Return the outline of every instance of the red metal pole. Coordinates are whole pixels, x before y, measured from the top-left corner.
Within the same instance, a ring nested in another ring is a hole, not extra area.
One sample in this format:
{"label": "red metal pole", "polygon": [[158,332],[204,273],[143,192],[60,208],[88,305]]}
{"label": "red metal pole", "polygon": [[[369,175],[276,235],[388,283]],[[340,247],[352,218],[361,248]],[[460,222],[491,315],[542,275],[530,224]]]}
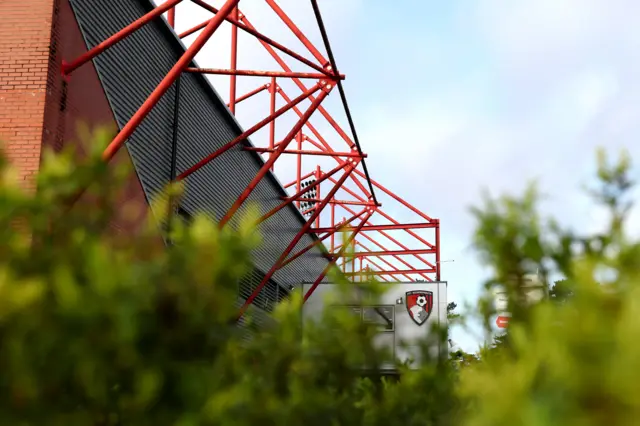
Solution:
{"label": "red metal pole", "polygon": [[315,87],[304,93],[303,93],[291,102],[277,110],[277,111],[259,122],[228,143],[194,165],[177,177],[177,180],[183,180],[191,174],[207,164],[222,154],[247,138],[270,122],[274,120],[305,99],[312,93],[321,89],[322,86],[318,83]]}
{"label": "red metal pole", "polygon": [[436,265],[435,263],[436,271],[436,281],[440,281],[441,279],[441,264],[440,255],[441,253],[440,248],[441,250],[440,241],[440,229],[439,220],[437,220],[437,226],[435,230],[435,238],[436,244],[435,242],[436,250]]}
{"label": "red metal pole", "polygon": [[[296,177],[297,181],[296,186],[296,191],[300,193],[301,187],[302,161],[302,157],[301,154],[298,154],[296,160]],[[302,133],[300,130],[296,135],[296,139],[298,151],[302,151]],[[301,202],[297,201],[298,208],[300,208]]]}
{"label": "red metal pole", "polygon": [[354,253],[354,257],[383,256],[405,255],[424,254],[435,254],[436,250],[432,249],[415,249],[413,250],[388,250],[382,251],[362,252],[358,252]]}
{"label": "red metal pole", "polygon": [[[331,236],[332,238],[335,234],[335,232],[331,232],[326,234],[294,255],[285,260],[280,267],[281,268],[285,266],[305,253],[309,250],[322,242],[322,241]],[[358,218],[368,211],[364,208],[359,214],[355,215],[346,222],[350,223]]]}
{"label": "red metal pole", "polygon": [[[377,257],[377,260],[378,259],[394,270],[398,271],[398,268],[394,265],[385,259],[381,257]],[[360,246],[364,249],[368,251],[372,251],[369,248],[362,243],[358,241],[355,243]],[[404,276],[409,280],[413,279],[408,275]],[[406,266],[411,267],[412,267],[411,264],[405,262]],[[384,269],[374,263],[380,270]],[[370,259],[368,260],[372,263],[374,262]]]}
{"label": "red metal pole", "polygon": [[[388,251],[388,249],[377,241],[373,239],[373,238],[366,234],[362,234],[363,238],[365,238],[383,250]],[[392,257],[400,262],[406,266],[413,269],[413,265],[412,265],[408,262],[399,256],[397,255],[392,255]],[[425,279],[430,281],[432,280],[429,276],[425,275],[422,275]],[[415,257],[419,259],[425,261],[417,255],[412,255]],[[406,247],[403,245],[401,245],[401,247]],[[431,266],[430,264],[427,266]]]}
{"label": "red metal pole", "polygon": [[[432,221],[433,219],[428,216],[389,190],[377,182],[371,179],[371,183],[375,186],[400,203],[404,206],[409,209],[423,218],[427,221]],[[365,174],[359,171],[355,171],[359,176],[365,178]]]}
{"label": "red metal pole", "polygon": [[[416,274],[423,274],[434,273],[437,271],[434,269],[413,269],[409,270],[387,271],[371,271],[375,275],[395,275]],[[350,276],[355,275],[352,273],[345,273],[345,275]]]}
{"label": "red metal pole", "polygon": [[168,21],[169,25],[173,28],[175,28],[175,21],[176,13],[176,9],[177,8],[173,7],[168,11]]}
{"label": "red metal pole", "polygon": [[307,110],[301,119],[296,123],[294,127],[284,139],[272,157],[268,159],[258,173],[239,197],[220,221],[219,226],[223,228],[226,224],[251,194],[259,182],[270,169],[281,154],[287,147],[291,141],[304,125],[304,124],[311,116],[320,105],[323,100],[327,97],[334,85],[327,84],[324,89]]}
{"label": "red metal pole", "polygon": [[307,209],[303,211],[302,212],[303,215],[305,215],[314,211],[314,208],[311,208]]}
{"label": "red metal pole", "polygon": [[[335,229],[335,204],[331,204],[331,227]],[[331,238],[330,243],[331,251],[333,254],[333,252],[335,248],[335,231],[331,233]]]}
{"label": "red metal pole", "polygon": [[[285,185],[284,188],[286,189],[290,187],[295,185],[297,181],[297,179],[296,179]],[[300,178],[303,180],[309,178],[309,177],[313,176],[313,172],[310,172]],[[341,168],[344,166],[338,166]]]}
{"label": "red metal pole", "polygon": [[[320,107],[318,110],[348,145],[351,149],[355,149],[355,144],[351,139],[324,108]],[[292,71],[291,69],[273,49],[268,44],[261,42],[265,48],[284,70],[288,72]],[[293,77],[292,81],[302,90],[306,90],[306,86],[298,79]],[[247,26],[253,28],[246,16],[241,19]]]}
{"label": "red metal pole", "polygon": [[354,272],[355,272],[355,258],[353,255],[355,252],[355,238],[351,243],[352,248],[351,249],[352,251],[350,255],[351,257],[351,271]]}
{"label": "red metal pole", "polygon": [[[417,229],[432,228],[437,228],[437,224],[431,223],[417,223],[415,224],[405,224],[395,225],[391,224],[383,225],[368,225],[362,228],[361,232],[370,231],[395,230]],[[362,202],[336,201],[336,204],[349,205],[370,205],[370,202]],[[329,232],[332,228],[321,228],[314,228],[313,231],[317,233]]]}
{"label": "red metal pole", "polygon": [[[393,242],[402,248],[406,250],[408,250],[408,249],[405,245],[400,243],[397,239],[394,238],[384,231],[379,231],[380,233]],[[421,260],[426,264],[434,269],[434,265],[430,262],[418,255],[414,255],[416,258]],[[430,249],[435,249],[434,245],[428,243],[428,247],[430,247]],[[404,231],[408,232],[412,231],[406,230]]]}
{"label": "red metal pole", "polygon": [[[381,244],[365,233],[362,233],[362,237],[367,239],[377,246],[383,250],[389,250]],[[377,231],[379,232],[404,249],[408,249],[408,248],[394,239],[383,231]],[[414,267],[399,256],[398,256],[393,256],[394,258],[410,268]],[[425,262],[428,266],[433,267],[433,265],[422,258],[418,254],[413,256]],[[342,206],[347,212],[356,213],[352,209],[346,206]],[[424,279],[431,280],[431,278],[423,274]]]}
{"label": "red metal pole", "polygon": [[[230,81],[230,94],[229,107],[231,112],[235,115],[236,95],[236,80],[237,78],[235,72],[237,68],[237,62],[238,40],[237,36],[238,34],[238,30],[237,26],[232,24],[231,27],[231,53],[230,64],[231,68]],[[237,5],[231,13],[231,17],[237,20],[239,11]],[[187,68],[188,71],[192,68]]]}
{"label": "red metal pole", "polygon": [[[345,186],[343,189],[344,191],[353,196],[357,199],[363,202],[368,202],[365,198],[359,195],[352,190]],[[357,178],[351,180],[355,181],[353,182],[360,183],[361,186],[362,185]],[[371,195],[367,193],[369,192],[365,192],[366,195],[371,199]],[[379,211],[380,213],[384,213],[380,210]],[[381,205],[382,204],[377,205],[380,207]]]}
{"label": "red metal pole", "polygon": [[[347,164],[338,166],[324,176],[318,181],[302,189],[292,196],[284,198],[283,203],[276,207],[266,214],[260,219],[258,223],[260,223],[272,216],[283,208],[291,202],[293,201],[297,201],[302,195],[316,187],[320,182],[329,178],[329,177],[350,164],[351,163]],[[352,213],[355,214],[355,212]]]}
{"label": "red metal pole", "polygon": [[[373,261],[369,259],[369,262],[380,270],[382,270],[382,269],[378,264]],[[384,276],[380,275],[379,278],[386,282],[388,282],[388,278],[387,280]],[[374,269],[368,268],[367,270],[368,272]]]}
{"label": "red metal pole", "polygon": [[[424,244],[432,248],[436,247],[409,229],[405,229],[406,232],[413,237]],[[401,225],[401,224],[390,216],[380,209],[376,211],[383,217],[394,223],[392,224]],[[360,200],[364,201],[366,200],[346,187],[342,188],[351,195]],[[430,223],[434,223],[435,219],[430,219]],[[380,231],[383,235],[387,236],[388,235]]]}
{"label": "red metal pole", "polygon": [[259,284],[240,309],[239,318],[241,318],[248,307],[254,300],[282,263],[302,238],[308,231],[316,216],[320,214],[322,210],[327,204],[328,200],[332,197],[350,174],[356,165],[351,165],[343,174],[339,180],[340,183],[332,188],[327,197],[305,223],[285,250],[264,277],[261,283]]}
{"label": "red metal pole", "polygon": [[[267,77],[293,78],[308,79],[312,79],[316,80],[321,79],[327,79],[326,75],[319,73],[287,72],[273,71],[247,70],[241,70],[235,69],[232,64],[232,69],[208,68],[198,68],[190,67],[184,70],[185,72],[206,74],[215,75],[229,75],[233,77],[238,76]],[[346,76],[340,75],[330,79],[333,80],[344,80]]]}
{"label": "red metal pole", "polygon": [[[354,158],[367,158],[367,154],[360,155],[359,153],[355,152],[325,152],[305,150],[299,150],[285,150],[282,154],[297,154],[319,156],[339,157]],[[277,150],[269,148],[251,147],[246,147],[245,150],[263,153],[269,153],[274,152]],[[316,172],[312,172],[313,175]]]}
{"label": "red metal pole", "polygon": [[[271,115],[275,111],[276,105],[276,94],[277,88],[276,77],[272,77],[270,87],[270,107]],[[275,139],[275,121],[270,122],[269,135],[269,149],[272,150],[274,149]],[[272,165],[271,171],[274,172],[274,168]]]}
{"label": "red metal pole", "polygon": [[[118,150],[133,133],[137,127],[180,75],[183,69],[192,62],[195,56],[222,23],[225,18],[237,4],[240,0],[227,0],[216,17],[212,19],[205,29],[185,52],[163,79],[157,87],[104,151],[102,156],[105,161],[109,161],[114,156]],[[173,0],[176,4],[178,0]]]}
{"label": "red metal pole", "polygon": [[[311,296],[322,280],[326,275],[330,269],[330,268],[334,266],[338,258],[342,257],[344,254],[344,252],[351,242],[357,235],[359,231],[359,228],[356,228],[350,236],[347,241],[345,241],[337,256],[327,265],[320,276],[316,279],[311,287],[304,296],[304,300],[303,303],[307,301],[310,296]],[[370,211],[365,218],[361,221],[360,225],[364,226],[364,225],[374,212]]]}
{"label": "red metal pole", "polygon": [[[325,150],[329,152],[334,151],[331,147],[313,125],[309,122],[307,122],[306,126],[322,144]],[[371,195],[366,187],[357,179],[355,179],[354,175],[351,175],[350,178],[359,188],[361,191],[369,197],[371,197]],[[282,97],[286,101],[290,98],[281,90],[277,91]],[[292,109],[300,116],[303,113],[297,108]],[[339,163],[344,160],[335,157],[335,160]],[[305,140],[311,141],[309,138],[305,137]]]}
{"label": "red metal pole", "polygon": [[[333,74],[329,71],[326,70],[321,66],[305,58],[291,50],[258,32],[255,28],[240,21],[244,19],[242,15],[239,20],[234,19],[230,16],[225,19],[239,28],[255,37],[263,43],[267,44],[270,48],[272,46],[277,49],[312,68],[324,74],[326,78],[332,78]],[[219,11],[202,0],[191,0],[192,2],[209,11],[215,14]],[[179,35],[181,39],[205,27],[206,25],[206,21]]]}
{"label": "red metal pole", "polygon": [[[319,165],[317,165],[315,177],[317,184],[317,199],[321,199],[321,189],[320,182],[321,170]],[[320,215],[318,215],[316,219],[315,227],[319,227],[320,225]],[[318,203],[317,201],[314,203],[316,207]]]}
{"label": "red metal pole", "polygon": [[[241,96],[236,99],[236,105],[245,100],[269,88],[269,84],[266,84],[246,94]],[[227,104],[228,107],[230,107],[230,104]],[[276,111],[272,111],[271,113],[272,113]]]}
{"label": "red metal pole", "polygon": [[[349,243],[348,242],[348,237],[346,240],[343,233],[342,238],[342,245],[345,249],[345,251],[348,250]],[[342,273],[347,272],[347,260],[344,260],[341,265]],[[335,255],[337,256],[336,257],[339,257],[339,253]],[[338,259],[336,258],[336,263]],[[344,222],[344,217],[343,220]]]}
{"label": "red metal pole", "polygon": [[142,27],[164,13],[173,8],[183,0],[169,0],[162,4],[116,33],[104,41],[100,43],[73,61],[69,63],[62,61],[62,71],[63,75],[69,75],[78,68],[95,57]]}
{"label": "red metal pole", "polygon": [[329,61],[322,55],[295,24],[277,4],[272,0],[265,0],[269,5],[276,13],[280,18],[290,29],[316,59],[320,63],[324,66],[328,65]]}

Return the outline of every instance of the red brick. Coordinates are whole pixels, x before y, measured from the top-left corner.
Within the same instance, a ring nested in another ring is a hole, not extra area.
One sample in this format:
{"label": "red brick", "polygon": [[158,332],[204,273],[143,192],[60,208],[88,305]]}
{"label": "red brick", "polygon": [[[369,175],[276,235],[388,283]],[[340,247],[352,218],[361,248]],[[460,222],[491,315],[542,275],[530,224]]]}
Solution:
{"label": "red brick", "polygon": [[[35,174],[39,171],[42,149],[60,150],[64,145],[78,140],[77,125],[80,121],[93,127],[107,125],[115,129],[115,121],[94,67],[91,61],[75,71],[67,84],[66,109],[61,111],[63,84],[60,68],[62,59],[69,61],[86,52],[86,47],[68,0],[0,0],[0,96],[0,142],[9,159],[20,170],[20,179],[27,190],[35,190]],[[123,190],[122,201],[134,205],[139,213],[133,220],[125,218],[125,212],[117,212],[112,222],[113,229],[119,232],[129,232],[139,228],[146,217],[148,208],[139,180],[133,175]],[[112,162],[131,162],[126,150],[122,150]],[[83,155],[82,145],[78,144],[79,155]]]}
{"label": "red brick", "polygon": [[[42,143],[44,107],[40,96],[34,96],[34,91],[40,90],[47,91],[47,73],[43,68],[29,66],[30,62],[48,64],[52,17],[55,0],[3,0],[0,4],[0,14],[3,18],[0,22],[0,49],[3,59],[0,68],[0,101],[3,105],[2,121],[0,125],[0,136],[8,150],[7,154],[19,167],[21,179],[26,179],[38,170]],[[26,133],[24,127],[29,129]],[[28,187],[32,186],[27,182]]]}

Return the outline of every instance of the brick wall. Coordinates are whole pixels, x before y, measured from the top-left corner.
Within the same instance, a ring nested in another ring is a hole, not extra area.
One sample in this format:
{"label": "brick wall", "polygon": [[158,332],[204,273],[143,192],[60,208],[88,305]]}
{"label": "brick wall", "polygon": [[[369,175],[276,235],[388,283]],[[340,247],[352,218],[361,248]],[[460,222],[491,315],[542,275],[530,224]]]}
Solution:
{"label": "brick wall", "polygon": [[34,188],[33,174],[39,169],[47,81],[52,15],[54,0],[0,0],[0,140],[10,161],[16,165],[27,188]]}
{"label": "brick wall", "polygon": [[[77,130],[81,123],[93,128],[106,127],[117,130],[116,122],[93,63],[89,62],[79,68],[67,79],[63,79],[60,70],[62,60],[72,61],[87,50],[76,20],[68,0],[0,0],[0,104],[0,141],[11,162],[17,166],[26,188],[34,189],[33,177],[39,168],[42,149],[52,149],[56,151],[72,144],[80,157],[84,154],[83,145],[91,141],[81,140]],[[147,217],[148,206],[138,178],[134,173],[121,190],[118,205],[127,205],[127,209],[116,212],[112,222],[112,229],[125,233],[135,232]],[[131,164],[131,159],[126,149],[122,149],[112,161],[113,165],[123,162]]]}

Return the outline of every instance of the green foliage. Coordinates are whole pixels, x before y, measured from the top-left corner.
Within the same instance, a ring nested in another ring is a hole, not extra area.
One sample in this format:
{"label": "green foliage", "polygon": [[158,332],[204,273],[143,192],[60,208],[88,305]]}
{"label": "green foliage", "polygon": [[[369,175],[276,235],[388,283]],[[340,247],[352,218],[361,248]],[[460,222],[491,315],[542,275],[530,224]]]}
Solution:
{"label": "green foliage", "polygon": [[[316,322],[300,321],[301,295],[279,305],[273,316],[275,325],[247,336],[247,327],[236,326],[238,282],[250,265],[249,252],[259,241],[251,225],[256,217],[246,217],[237,231],[219,231],[213,222],[200,215],[189,226],[170,214],[182,188],[172,185],[153,207],[148,224],[134,234],[118,235],[112,225],[115,203],[123,199],[119,190],[131,172],[125,167],[104,166],[99,154],[110,136],[105,132],[98,132],[90,145],[91,151],[83,158],[71,151],[58,155],[46,154],[35,194],[23,192],[12,177],[13,172],[2,163],[0,193],[0,254],[0,424],[23,425],[271,425],[382,424],[392,417],[408,424],[439,424],[453,404],[453,382],[444,360],[401,384],[411,389],[429,389],[430,401],[441,401],[424,408],[420,392],[409,401],[396,394],[396,385],[378,374],[381,364],[391,361],[386,351],[371,344],[374,328],[332,309]],[[371,284],[364,300],[373,303],[382,289]],[[251,324],[251,308],[243,322]]]}
{"label": "green foliage", "polygon": [[[1,425],[345,425],[462,426],[633,425],[640,416],[640,345],[640,243],[625,232],[629,210],[630,164],[626,158],[611,166],[600,154],[600,186],[591,190],[597,202],[609,210],[609,227],[603,234],[579,236],[539,214],[539,194],[532,185],[522,197],[484,198],[483,205],[473,210],[478,225],[473,240],[480,256],[493,273],[486,290],[498,285],[507,288],[512,319],[508,334],[497,336],[478,354],[434,354],[430,348],[447,340],[446,330],[434,330],[422,344],[422,367],[414,371],[397,364],[398,376],[381,378],[379,367],[391,361],[387,352],[373,344],[374,329],[340,310],[330,309],[316,321],[300,321],[301,294],[275,308],[273,325],[247,335],[247,328],[237,326],[237,284],[250,266],[250,250],[260,243],[251,214],[240,221],[238,229],[221,231],[207,218],[199,215],[188,226],[170,214],[182,188],[172,185],[153,207],[147,224],[133,235],[113,232],[114,207],[123,197],[120,191],[131,170],[103,165],[99,153],[110,136],[104,132],[96,134],[84,159],[71,152],[46,156],[35,195],[21,190],[6,163],[0,158],[0,419]],[[525,303],[524,275],[538,269],[544,278],[562,276],[549,288],[549,299],[533,305]],[[462,324],[467,319],[450,302],[447,313],[452,324]],[[478,310],[489,331],[490,302],[483,297]],[[384,287],[372,283],[366,301],[375,301]],[[355,286],[342,283],[342,291],[351,292]]]}
{"label": "green foliage", "polygon": [[[640,243],[624,233],[625,219],[629,213],[630,163],[625,155],[617,164],[609,164],[602,152],[599,156],[600,186],[592,191],[596,201],[609,211],[609,226],[605,234],[590,236],[576,236],[569,230],[564,230],[552,220],[543,220],[537,213],[537,198],[530,190],[522,200],[504,198],[498,203],[491,201],[486,211],[477,211],[479,226],[476,241],[485,259],[490,259],[495,274],[490,284],[505,278],[510,273],[524,272],[524,265],[538,266],[546,273],[561,274],[567,278],[552,286],[551,297],[564,303],[543,302],[527,308],[517,300],[519,280],[512,280],[511,305],[517,314],[510,324],[507,349],[496,351],[475,367],[462,372],[460,395],[470,402],[465,424],[470,426],[531,425],[635,425],[640,417],[640,389],[637,385],[640,359],[640,320]],[[496,238],[488,235],[489,228],[496,230]],[[489,254],[488,250],[498,250],[500,254]]]}
{"label": "green foliage", "polygon": [[571,284],[569,280],[565,279],[561,279],[554,282],[553,286],[550,287],[549,292],[549,298],[555,302],[562,303],[566,301],[571,297],[573,293]]}

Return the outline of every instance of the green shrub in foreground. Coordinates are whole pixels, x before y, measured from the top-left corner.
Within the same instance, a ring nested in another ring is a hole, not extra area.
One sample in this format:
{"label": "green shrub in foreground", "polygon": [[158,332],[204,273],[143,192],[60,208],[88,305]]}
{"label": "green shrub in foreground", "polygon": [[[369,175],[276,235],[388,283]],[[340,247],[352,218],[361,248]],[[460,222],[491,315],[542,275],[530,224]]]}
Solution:
{"label": "green shrub in foreground", "polygon": [[[607,209],[609,225],[601,234],[583,236],[562,228],[552,220],[543,220],[538,213],[536,192],[531,189],[524,198],[487,199],[484,207],[475,211],[479,223],[475,242],[482,257],[494,268],[494,278],[487,284],[510,283],[510,303],[514,316],[503,350],[486,352],[483,362],[463,372],[459,391],[471,404],[464,425],[475,426],[525,425],[529,426],[636,425],[640,422],[640,264],[640,240],[629,237],[625,226],[630,211],[630,165],[626,156],[617,164],[608,164],[604,153],[599,154],[599,186],[591,192],[600,208]],[[509,276],[518,276],[532,268],[539,269],[544,276],[559,275],[564,277],[558,288],[553,287],[550,301],[530,307],[518,302],[522,284],[517,280],[508,280]]]}
{"label": "green shrub in foreground", "polygon": [[[179,197],[180,188],[173,187],[153,208],[150,223],[135,235],[118,236],[110,226],[114,204],[120,199],[119,190],[130,171],[122,167],[107,167],[100,161],[100,149],[109,138],[106,133],[98,133],[89,157],[80,161],[70,152],[55,156],[47,154],[38,180],[39,192],[31,195],[20,190],[5,163],[0,168],[0,356],[0,424],[23,425],[276,425],[377,424],[401,402],[384,398],[389,384],[379,380],[363,379],[362,369],[375,370],[387,355],[371,346],[371,329],[340,314],[329,315],[323,323],[300,324],[300,296],[279,306],[274,315],[277,325],[256,335],[247,343],[243,331],[235,325],[237,284],[249,267],[249,251],[258,242],[247,218],[237,232],[219,231],[206,217],[197,217],[189,227],[164,215],[171,210],[168,201]],[[170,229],[171,246],[164,247],[159,230]],[[384,400],[380,416],[373,419],[370,408]],[[429,383],[441,372],[430,370],[421,376]],[[70,210],[69,204],[84,187],[85,193]],[[441,409],[436,406],[422,413],[433,417]]]}
{"label": "green shrub in foreground", "polygon": [[[633,425],[640,416],[640,355],[637,342],[640,335],[640,244],[628,237],[624,227],[628,209],[623,202],[630,187],[628,164],[614,165],[600,164],[601,187],[594,195],[611,211],[611,227],[601,235],[579,236],[538,215],[538,196],[532,189],[522,197],[487,198],[485,205],[473,211],[478,222],[475,242],[479,255],[494,272],[486,286],[508,283],[514,322],[497,346],[455,368],[445,359],[428,360],[419,371],[405,371],[398,381],[363,378],[363,367],[373,370],[388,356],[371,345],[372,330],[341,314],[327,314],[321,321],[301,326],[299,296],[276,307],[275,326],[258,332],[247,342],[241,329],[235,326],[237,283],[249,266],[249,252],[258,242],[247,218],[237,232],[219,231],[207,218],[197,217],[191,226],[166,220],[171,200],[179,196],[180,188],[169,188],[167,196],[153,207],[153,220],[136,235],[115,236],[109,226],[119,189],[129,170],[102,165],[98,154],[108,135],[99,133],[90,156],[78,164],[70,153],[46,157],[37,195],[26,194],[18,188],[4,162],[0,167],[0,425],[371,425],[436,426],[563,425]],[[531,308],[519,303],[522,273],[539,268],[545,277],[561,276],[563,303],[545,302]],[[67,201],[85,186],[89,195],[69,210]],[[473,315],[489,319],[488,304],[482,299]],[[160,229],[169,229],[170,247],[162,245]],[[431,339],[446,338],[443,333],[434,333]]]}

